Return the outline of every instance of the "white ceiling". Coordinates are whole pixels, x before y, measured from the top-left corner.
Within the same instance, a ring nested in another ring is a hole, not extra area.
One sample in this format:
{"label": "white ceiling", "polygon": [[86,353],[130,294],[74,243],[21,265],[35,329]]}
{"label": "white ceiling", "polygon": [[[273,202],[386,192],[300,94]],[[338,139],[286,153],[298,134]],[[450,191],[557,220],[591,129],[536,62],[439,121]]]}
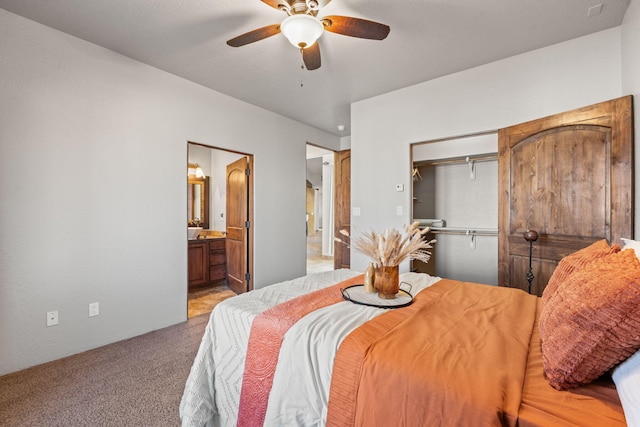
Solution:
{"label": "white ceiling", "polygon": [[[240,48],[228,47],[226,40],[256,28],[280,22],[286,15],[259,0],[0,0],[0,8],[60,30],[215,90],[340,136],[350,135],[350,103],[524,52],[620,25],[630,0],[332,0],[317,16],[344,15],[377,21],[391,26],[390,35],[383,41],[363,40],[326,32],[320,40],[322,67],[314,71],[302,70],[300,52],[280,34]],[[600,14],[595,7],[589,17],[589,8],[602,4]],[[337,125],[345,125],[343,132],[338,130]]]}

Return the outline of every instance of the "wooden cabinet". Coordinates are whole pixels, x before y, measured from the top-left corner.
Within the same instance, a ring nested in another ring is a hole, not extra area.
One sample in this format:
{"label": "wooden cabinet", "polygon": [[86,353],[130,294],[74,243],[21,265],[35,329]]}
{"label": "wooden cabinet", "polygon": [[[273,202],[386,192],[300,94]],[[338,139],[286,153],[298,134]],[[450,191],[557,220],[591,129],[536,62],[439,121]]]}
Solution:
{"label": "wooden cabinet", "polygon": [[214,239],[192,240],[188,241],[188,286],[190,290],[194,288],[210,285],[226,283],[226,268],[225,239]]}
{"label": "wooden cabinet", "polygon": [[208,259],[209,281],[212,282],[226,281],[226,264],[225,243],[225,239],[219,239],[208,242]]}
{"label": "wooden cabinet", "polygon": [[189,241],[188,246],[188,282],[189,290],[190,288],[207,285],[209,281],[208,266],[208,242],[195,240],[196,241]]}

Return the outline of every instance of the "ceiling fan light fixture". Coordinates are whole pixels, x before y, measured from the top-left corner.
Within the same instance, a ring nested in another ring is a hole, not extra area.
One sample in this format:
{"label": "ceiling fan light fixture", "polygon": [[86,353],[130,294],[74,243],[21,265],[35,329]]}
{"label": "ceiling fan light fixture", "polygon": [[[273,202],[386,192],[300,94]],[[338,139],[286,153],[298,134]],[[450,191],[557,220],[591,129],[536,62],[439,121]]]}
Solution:
{"label": "ceiling fan light fixture", "polygon": [[295,14],[285,18],[280,27],[282,34],[296,47],[302,49],[311,46],[320,38],[323,33],[324,29],[323,25],[319,19],[311,15],[303,14]]}

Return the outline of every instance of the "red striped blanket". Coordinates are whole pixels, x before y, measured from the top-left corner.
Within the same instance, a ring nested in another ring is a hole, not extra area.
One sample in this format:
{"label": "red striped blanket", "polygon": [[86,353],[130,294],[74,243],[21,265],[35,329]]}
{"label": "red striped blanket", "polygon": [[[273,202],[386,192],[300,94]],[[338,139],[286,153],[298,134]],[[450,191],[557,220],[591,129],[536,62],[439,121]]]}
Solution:
{"label": "red striped blanket", "polygon": [[255,318],[252,324],[250,333],[241,391],[238,418],[238,426],[245,427],[257,427],[263,425],[267,409],[269,393],[271,389],[281,346],[286,332],[301,318],[318,309],[333,304],[344,301],[340,289],[355,284],[363,282],[363,274],[332,286],[298,297],[267,310]]}

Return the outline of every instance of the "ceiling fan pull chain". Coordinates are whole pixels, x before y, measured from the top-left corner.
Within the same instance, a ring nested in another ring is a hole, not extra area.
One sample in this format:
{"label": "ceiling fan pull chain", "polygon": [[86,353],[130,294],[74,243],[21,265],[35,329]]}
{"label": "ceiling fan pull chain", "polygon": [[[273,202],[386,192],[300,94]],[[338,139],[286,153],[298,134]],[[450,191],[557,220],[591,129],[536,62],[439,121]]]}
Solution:
{"label": "ceiling fan pull chain", "polygon": [[302,47],[300,50],[301,60],[302,60],[300,68],[301,70],[301,74],[300,87],[302,88],[304,85],[304,72],[305,68],[304,59],[303,55],[304,55]]}

